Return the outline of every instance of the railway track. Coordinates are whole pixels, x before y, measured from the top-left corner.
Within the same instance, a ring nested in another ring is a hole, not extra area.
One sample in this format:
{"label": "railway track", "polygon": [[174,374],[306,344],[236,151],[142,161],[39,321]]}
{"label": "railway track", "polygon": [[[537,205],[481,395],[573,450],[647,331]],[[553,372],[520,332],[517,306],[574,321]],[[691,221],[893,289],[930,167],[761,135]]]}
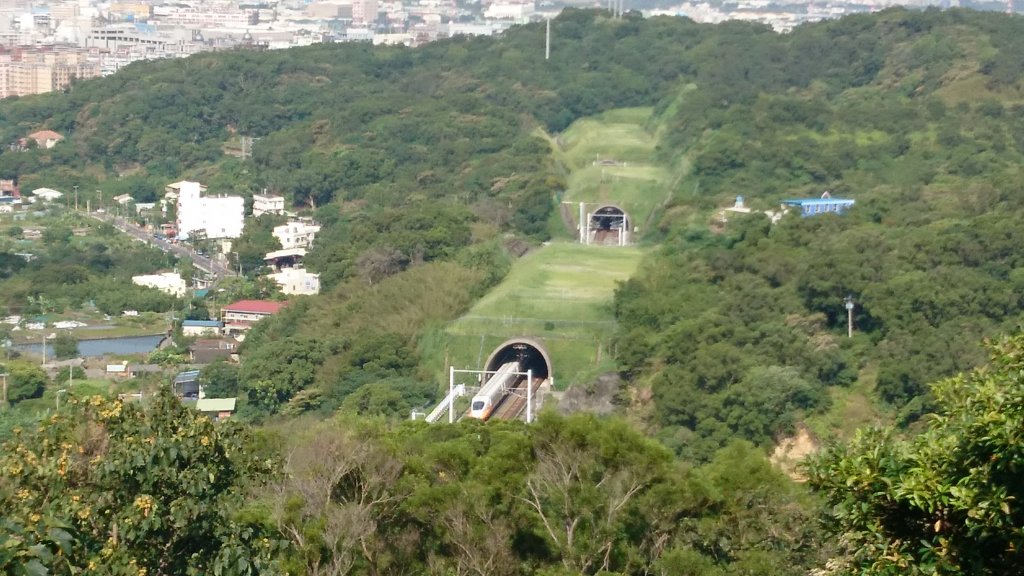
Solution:
{"label": "railway track", "polygon": [[[516,384],[506,395],[500,405],[499,404],[491,418],[499,420],[512,420],[517,418],[525,411],[527,400],[527,380],[524,376]],[[544,380],[542,379],[534,379],[532,395],[535,402],[536,401],[537,393]]]}

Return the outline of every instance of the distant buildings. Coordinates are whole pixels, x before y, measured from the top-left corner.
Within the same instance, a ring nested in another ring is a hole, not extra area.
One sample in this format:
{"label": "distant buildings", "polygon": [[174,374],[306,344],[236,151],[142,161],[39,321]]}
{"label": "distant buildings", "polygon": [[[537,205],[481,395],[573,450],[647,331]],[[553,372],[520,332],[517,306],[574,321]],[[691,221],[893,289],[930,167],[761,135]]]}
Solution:
{"label": "distant buildings", "polygon": [[822,194],[820,198],[798,199],[789,199],[782,202],[783,207],[794,207],[799,208],[803,217],[811,216],[828,213],[843,214],[846,210],[854,205],[855,200],[849,199],[833,198],[830,193],[826,191]]}
{"label": "distant buildings", "polygon": [[220,320],[183,320],[182,325],[182,332],[184,336],[188,337],[208,335],[219,335],[224,325]]}
{"label": "distant buildings", "polygon": [[41,130],[32,133],[22,140],[22,145],[26,144],[29,140],[34,141],[39,148],[49,149],[54,147],[54,146],[65,139],[61,134],[51,130]]}
{"label": "distant buildings", "polygon": [[257,322],[278,312],[284,307],[286,303],[264,300],[241,300],[223,307],[221,314],[226,333],[249,330],[253,322]]}
{"label": "distant buildings", "polygon": [[67,88],[73,81],[101,76],[98,62],[90,61],[84,53],[68,48],[50,47],[42,48],[18,48],[10,52],[0,53],[0,98],[41,94]]}
{"label": "distant buildings", "polygon": [[319,293],[320,289],[320,279],[318,273],[312,273],[300,268],[285,268],[278,272],[269,274],[268,277],[274,280],[280,286],[282,293],[290,295],[314,295]]}
{"label": "distant buildings", "polygon": [[239,196],[202,196],[202,191],[206,188],[197,182],[183,181],[167,186],[177,190],[177,235],[179,239],[186,240],[197,233],[201,233],[210,239],[238,238],[242,233],[244,217],[244,199]]}
{"label": "distant buildings", "polygon": [[292,220],[286,224],[274,227],[272,234],[280,241],[283,249],[300,248],[310,248],[317,234],[322,227],[308,220]]}
{"label": "distant buildings", "polygon": [[178,273],[168,272],[167,273],[133,276],[131,281],[137,285],[155,288],[161,291],[176,297],[180,297],[184,296],[187,290],[187,285],[183,278]]}
{"label": "distant buildings", "polygon": [[50,202],[58,200],[63,196],[63,192],[48,188],[38,188],[32,191],[33,198],[32,202],[39,200]]}
{"label": "distant buildings", "polygon": [[283,214],[285,201],[284,197],[280,196],[264,195],[257,194],[253,196],[253,216],[258,217],[264,214]]}

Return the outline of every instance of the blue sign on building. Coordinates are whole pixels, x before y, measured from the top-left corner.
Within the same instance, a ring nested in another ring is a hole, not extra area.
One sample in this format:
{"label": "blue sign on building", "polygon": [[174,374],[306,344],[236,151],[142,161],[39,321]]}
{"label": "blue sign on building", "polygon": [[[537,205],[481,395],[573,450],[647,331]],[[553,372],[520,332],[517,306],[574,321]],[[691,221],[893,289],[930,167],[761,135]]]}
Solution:
{"label": "blue sign on building", "polygon": [[799,207],[801,211],[801,215],[805,217],[828,213],[842,214],[856,202],[852,199],[832,198],[829,192],[825,191],[820,198],[796,199],[785,200],[781,203],[785,206]]}

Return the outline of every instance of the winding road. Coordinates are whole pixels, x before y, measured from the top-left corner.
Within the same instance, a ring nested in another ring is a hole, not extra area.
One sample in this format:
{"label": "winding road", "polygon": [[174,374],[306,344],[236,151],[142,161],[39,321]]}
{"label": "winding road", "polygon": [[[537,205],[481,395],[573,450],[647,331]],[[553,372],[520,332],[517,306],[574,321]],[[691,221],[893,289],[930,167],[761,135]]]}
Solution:
{"label": "winding road", "polygon": [[104,213],[92,212],[88,215],[95,219],[109,224],[121,231],[141,241],[155,246],[180,258],[189,257],[197,268],[211,275],[217,280],[229,276],[237,275],[230,268],[212,258],[200,255],[190,248],[179,244],[173,244],[165,239],[157,238],[151,233],[142,228],[130,223],[127,219]]}

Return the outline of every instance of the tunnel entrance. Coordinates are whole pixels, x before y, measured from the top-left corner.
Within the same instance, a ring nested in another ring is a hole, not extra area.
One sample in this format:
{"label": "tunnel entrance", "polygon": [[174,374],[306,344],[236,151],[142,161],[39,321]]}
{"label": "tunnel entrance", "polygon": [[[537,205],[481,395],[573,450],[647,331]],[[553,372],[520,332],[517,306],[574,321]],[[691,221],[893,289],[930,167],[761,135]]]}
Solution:
{"label": "tunnel entrance", "polygon": [[588,223],[588,243],[602,245],[615,245],[624,246],[629,243],[629,234],[631,227],[631,222],[628,215],[619,207],[612,205],[607,205],[599,208],[591,214]]}
{"label": "tunnel entrance", "polygon": [[516,360],[520,361],[520,371],[532,370],[534,379],[544,379],[553,380],[553,373],[550,358],[547,352],[538,341],[528,338],[518,338],[506,341],[497,347],[487,360],[484,369],[488,371],[495,371],[505,363]]}

